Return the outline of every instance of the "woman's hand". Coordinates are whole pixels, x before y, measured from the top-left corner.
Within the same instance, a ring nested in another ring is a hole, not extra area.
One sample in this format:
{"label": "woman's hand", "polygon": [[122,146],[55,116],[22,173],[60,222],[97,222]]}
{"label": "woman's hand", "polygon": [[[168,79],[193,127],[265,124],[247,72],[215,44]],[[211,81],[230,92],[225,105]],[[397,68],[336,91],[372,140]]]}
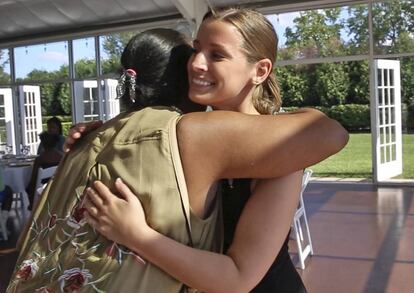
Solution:
{"label": "woman's hand", "polygon": [[[114,194],[100,181],[95,181],[92,188],[87,188],[87,194],[84,205],[87,211],[85,215],[87,222],[105,237],[113,241],[128,247],[132,247],[132,244],[128,242],[132,239],[145,239],[146,232],[150,229],[145,220],[145,214],[141,203],[135,194],[118,178],[115,183],[115,185],[121,197],[121,199]],[[138,245],[135,241],[134,245]]]}
{"label": "woman's hand", "polygon": [[103,121],[99,120],[95,121],[93,121],[81,123],[79,123],[75,125],[70,129],[67,138],[66,136],[65,142],[63,148],[64,152],[69,152],[71,148],[75,143],[78,140],[83,136],[95,129],[99,127],[103,124]]}

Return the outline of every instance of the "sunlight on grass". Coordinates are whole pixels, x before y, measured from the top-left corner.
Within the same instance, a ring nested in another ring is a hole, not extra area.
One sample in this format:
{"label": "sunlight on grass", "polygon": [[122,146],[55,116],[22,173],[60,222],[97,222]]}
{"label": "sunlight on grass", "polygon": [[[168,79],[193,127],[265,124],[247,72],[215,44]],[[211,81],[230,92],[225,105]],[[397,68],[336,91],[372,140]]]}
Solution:
{"label": "sunlight on grass", "polygon": [[[349,177],[364,178],[372,178],[371,149],[371,134],[367,133],[362,134],[350,134],[350,139],[348,144],[341,152],[314,166],[310,167],[314,172],[314,176],[319,177],[336,177],[345,178]],[[396,177],[398,178],[414,179],[414,134],[403,134],[403,175]]]}

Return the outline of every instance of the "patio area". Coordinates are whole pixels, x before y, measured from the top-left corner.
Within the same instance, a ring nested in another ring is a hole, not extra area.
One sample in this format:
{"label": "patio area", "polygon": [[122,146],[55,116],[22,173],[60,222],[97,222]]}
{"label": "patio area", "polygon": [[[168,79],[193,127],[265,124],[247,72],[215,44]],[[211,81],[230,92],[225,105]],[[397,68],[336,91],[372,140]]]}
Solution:
{"label": "patio area", "polygon": [[[414,269],[414,200],[414,186],[386,187],[377,187],[367,182],[328,182],[312,181],[307,187],[304,197],[309,220],[314,250],[314,255],[306,261],[306,270],[298,270],[309,292],[326,293],[334,292],[373,293],[379,292],[398,293],[413,292],[414,280],[412,273]],[[0,265],[2,269],[0,276],[0,292],[4,292],[16,257],[16,253],[3,253],[14,246],[19,230],[18,224],[9,221],[8,226],[11,233],[9,242],[0,241]],[[292,239],[290,246],[293,258],[296,258],[294,241]]]}

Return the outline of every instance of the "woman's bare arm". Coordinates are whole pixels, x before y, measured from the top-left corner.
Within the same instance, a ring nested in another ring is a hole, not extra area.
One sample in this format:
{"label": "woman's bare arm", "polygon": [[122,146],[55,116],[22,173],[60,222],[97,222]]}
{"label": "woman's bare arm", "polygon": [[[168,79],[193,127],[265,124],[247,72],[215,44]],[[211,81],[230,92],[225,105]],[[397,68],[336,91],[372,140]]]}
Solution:
{"label": "woman's bare arm", "polygon": [[186,114],[181,120],[177,129],[180,151],[185,168],[189,167],[186,177],[198,166],[201,170],[208,166],[207,172],[211,172],[217,178],[272,178],[282,176],[303,169],[321,161],[342,149],[348,141],[348,135],[345,129],[336,121],[331,119],[318,110],[308,108],[294,113],[274,115],[249,115],[235,112],[219,111]]}
{"label": "woman's bare arm", "polygon": [[94,185],[98,193],[88,190],[88,199],[85,205],[90,215],[85,218],[102,234],[112,240],[128,247],[184,283],[205,292],[248,292],[259,282],[269,268],[279,251],[288,233],[299,196],[302,172],[297,172],[280,178],[274,179],[261,180],[256,186],[251,197],[245,207],[237,225],[234,240],[226,255],[191,248],[175,241],[159,233],[147,226],[143,210],[136,196],[127,187],[118,180],[116,186],[125,200],[116,197],[102,183],[98,182]]}

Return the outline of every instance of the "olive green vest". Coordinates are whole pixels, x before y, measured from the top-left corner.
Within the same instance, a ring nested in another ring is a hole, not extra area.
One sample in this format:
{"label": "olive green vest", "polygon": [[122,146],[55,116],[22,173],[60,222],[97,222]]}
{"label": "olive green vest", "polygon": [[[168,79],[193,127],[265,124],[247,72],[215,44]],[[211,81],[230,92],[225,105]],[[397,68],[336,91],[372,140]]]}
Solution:
{"label": "olive green vest", "polygon": [[72,151],[65,156],[54,177],[43,193],[35,213],[31,229],[26,238],[7,292],[34,292],[39,289],[48,289],[52,292],[69,292],[77,290],[81,292],[157,292],[164,293],[185,291],[184,285],[148,262],[142,265],[138,256],[124,247],[114,244],[98,234],[83,219],[82,199],[85,188],[97,179],[102,180],[115,193],[114,182],[119,176],[140,199],[144,208],[148,224],[157,231],[184,244],[191,244],[197,248],[215,251],[220,249],[220,231],[217,220],[219,215],[217,200],[214,210],[206,219],[200,219],[191,214],[188,203],[187,192],[180,160],[175,130],[180,116],[176,111],[163,107],[153,107],[134,112],[122,113],[85,137]]}

